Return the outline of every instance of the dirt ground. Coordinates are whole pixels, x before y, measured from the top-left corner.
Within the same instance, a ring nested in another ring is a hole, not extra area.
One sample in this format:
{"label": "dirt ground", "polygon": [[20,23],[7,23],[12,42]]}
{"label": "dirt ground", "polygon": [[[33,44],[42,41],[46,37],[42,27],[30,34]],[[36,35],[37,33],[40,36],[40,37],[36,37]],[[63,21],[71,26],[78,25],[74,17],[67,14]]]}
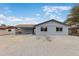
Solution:
{"label": "dirt ground", "polygon": [[79,37],[75,36],[50,36],[52,37],[47,36],[43,37],[44,36],[40,37],[31,35],[6,35],[4,36],[0,36],[0,56],[79,56]]}

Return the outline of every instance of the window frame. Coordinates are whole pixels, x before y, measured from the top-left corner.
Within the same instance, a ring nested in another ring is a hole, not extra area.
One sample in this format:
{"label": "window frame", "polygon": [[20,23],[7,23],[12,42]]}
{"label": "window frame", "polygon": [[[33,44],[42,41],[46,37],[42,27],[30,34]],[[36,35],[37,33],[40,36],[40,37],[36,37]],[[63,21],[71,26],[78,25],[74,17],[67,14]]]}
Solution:
{"label": "window frame", "polygon": [[63,27],[56,27],[56,32],[62,32],[63,31]]}
{"label": "window frame", "polygon": [[47,32],[47,27],[42,27],[40,28],[41,32]]}

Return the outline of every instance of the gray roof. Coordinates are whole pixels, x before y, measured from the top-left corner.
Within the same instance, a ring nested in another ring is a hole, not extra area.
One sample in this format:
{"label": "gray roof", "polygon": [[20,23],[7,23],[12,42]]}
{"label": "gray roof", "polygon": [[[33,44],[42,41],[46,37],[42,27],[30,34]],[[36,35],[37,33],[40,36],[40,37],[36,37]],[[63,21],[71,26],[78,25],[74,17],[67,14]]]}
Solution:
{"label": "gray roof", "polygon": [[38,26],[45,23],[53,21],[54,22],[56,22],[62,24],[66,26],[68,26],[68,25],[62,22],[52,19],[51,20],[40,23],[35,25],[36,26]]}
{"label": "gray roof", "polygon": [[34,25],[32,24],[19,24],[14,27],[34,27]]}

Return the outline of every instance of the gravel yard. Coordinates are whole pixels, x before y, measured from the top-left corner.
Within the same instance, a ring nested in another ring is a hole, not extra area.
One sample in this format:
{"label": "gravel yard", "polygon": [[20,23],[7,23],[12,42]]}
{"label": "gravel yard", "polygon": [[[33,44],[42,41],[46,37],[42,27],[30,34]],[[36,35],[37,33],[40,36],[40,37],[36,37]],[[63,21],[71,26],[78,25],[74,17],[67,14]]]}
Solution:
{"label": "gravel yard", "polygon": [[7,35],[3,36],[0,36],[0,55],[3,56],[76,56],[74,55],[79,56],[79,37],[75,36],[56,36],[46,37],[48,36],[45,37],[41,36],[43,37],[38,37],[31,35]]}

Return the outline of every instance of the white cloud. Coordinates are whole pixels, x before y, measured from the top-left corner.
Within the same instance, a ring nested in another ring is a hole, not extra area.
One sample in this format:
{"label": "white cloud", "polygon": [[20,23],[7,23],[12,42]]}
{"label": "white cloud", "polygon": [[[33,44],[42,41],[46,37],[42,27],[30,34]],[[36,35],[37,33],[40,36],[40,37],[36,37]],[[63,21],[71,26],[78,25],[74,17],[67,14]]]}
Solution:
{"label": "white cloud", "polygon": [[41,14],[36,14],[37,17],[41,16]]}
{"label": "white cloud", "polygon": [[69,6],[44,6],[43,9],[44,12],[46,12],[45,15],[49,15],[51,13],[55,13],[59,15],[61,15],[61,13],[59,12],[70,10],[72,8]]}
{"label": "white cloud", "polygon": [[7,18],[2,14],[0,14],[0,18]]}
{"label": "white cloud", "polygon": [[12,12],[12,10],[8,7],[4,7],[4,13],[7,14]]}
{"label": "white cloud", "polygon": [[69,6],[44,6],[43,9],[43,11],[53,12],[57,11],[55,12],[59,11],[70,10],[72,8]]}
{"label": "white cloud", "polygon": [[5,21],[6,18],[7,17],[2,14],[0,14],[0,21],[2,24],[4,20]]}
{"label": "white cloud", "polygon": [[26,23],[28,24],[37,24],[39,22],[36,22],[36,18],[31,18],[27,17],[22,20],[26,21],[24,23],[28,22]]}
{"label": "white cloud", "polygon": [[7,15],[11,13],[13,11],[8,7],[0,7],[0,13],[5,14]]}
{"label": "white cloud", "polygon": [[0,23],[4,23],[1,19],[0,22]]}
{"label": "white cloud", "polygon": [[71,9],[73,7],[67,6],[44,6],[43,5],[42,10],[44,13],[44,17],[46,17],[50,19],[53,19],[62,20],[61,15],[62,17],[62,12],[65,11],[67,11]]}
{"label": "white cloud", "polygon": [[16,17],[10,16],[6,18],[8,21],[16,22],[17,21],[22,21],[22,19]]}
{"label": "white cloud", "polygon": [[0,23],[5,23],[10,22],[8,23],[13,23],[17,22],[17,24],[21,23],[26,24],[34,24],[39,23],[35,21],[36,19],[37,18],[26,17],[22,18],[24,17],[20,18],[12,16],[6,16],[2,14],[0,14]]}
{"label": "white cloud", "polygon": [[60,21],[62,21],[62,17],[57,15],[49,15],[51,16],[48,18],[53,19]]}

